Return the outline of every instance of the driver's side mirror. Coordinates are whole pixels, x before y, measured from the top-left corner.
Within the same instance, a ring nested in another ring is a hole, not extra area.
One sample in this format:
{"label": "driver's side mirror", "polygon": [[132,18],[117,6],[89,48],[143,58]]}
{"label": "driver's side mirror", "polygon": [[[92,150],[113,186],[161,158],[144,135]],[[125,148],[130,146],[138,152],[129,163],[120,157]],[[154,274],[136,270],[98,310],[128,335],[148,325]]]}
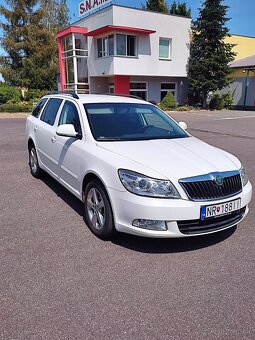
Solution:
{"label": "driver's side mirror", "polygon": [[188,126],[187,126],[186,122],[181,121],[181,122],[178,123],[178,124],[183,130],[187,130]]}
{"label": "driver's side mirror", "polygon": [[56,130],[56,134],[60,136],[68,137],[72,137],[77,138],[79,137],[77,132],[75,130],[74,125],[70,124],[62,124],[64,125],[59,125]]}

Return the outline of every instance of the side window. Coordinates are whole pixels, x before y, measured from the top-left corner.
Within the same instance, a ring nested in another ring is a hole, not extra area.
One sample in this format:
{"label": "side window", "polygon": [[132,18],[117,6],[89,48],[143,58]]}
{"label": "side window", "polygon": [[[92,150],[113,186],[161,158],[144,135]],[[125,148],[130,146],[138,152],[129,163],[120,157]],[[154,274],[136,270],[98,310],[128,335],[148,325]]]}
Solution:
{"label": "side window", "polygon": [[54,98],[53,98],[49,100],[45,107],[43,112],[41,116],[41,120],[50,125],[53,126],[54,124],[57,113],[62,102],[62,99]]}
{"label": "side window", "polygon": [[61,112],[61,113],[58,126],[59,125],[67,124],[71,124],[74,125],[75,131],[80,134],[82,133],[79,117],[79,115],[76,107],[72,102],[68,101],[66,101]]}
{"label": "side window", "polygon": [[40,100],[37,104],[32,112],[32,116],[36,117],[37,118],[38,118],[45,104],[48,99],[49,98],[44,98]]}

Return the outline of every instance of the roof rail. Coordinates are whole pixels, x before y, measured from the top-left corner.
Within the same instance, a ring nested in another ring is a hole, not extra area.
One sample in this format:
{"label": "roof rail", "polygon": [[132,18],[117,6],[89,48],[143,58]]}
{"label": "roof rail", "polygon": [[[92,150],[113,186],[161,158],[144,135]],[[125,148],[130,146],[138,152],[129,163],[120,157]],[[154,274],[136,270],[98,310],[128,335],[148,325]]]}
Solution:
{"label": "roof rail", "polygon": [[48,92],[48,95],[57,94],[64,94],[69,95],[76,99],[79,99],[79,97],[75,91],[52,91]]}

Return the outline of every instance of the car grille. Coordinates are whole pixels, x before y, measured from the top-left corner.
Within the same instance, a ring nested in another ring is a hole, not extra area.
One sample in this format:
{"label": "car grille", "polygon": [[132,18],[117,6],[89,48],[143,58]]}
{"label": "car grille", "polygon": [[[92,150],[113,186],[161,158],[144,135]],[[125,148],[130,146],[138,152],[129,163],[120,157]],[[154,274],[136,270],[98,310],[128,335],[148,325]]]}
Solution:
{"label": "car grille", "polygon": [[[236,175],[226,176],[223,172],[221,176],[223,179],[223,185],[218,185],[215,179],[217,175],[210,174],[206,175],[211,179],[192,181],[192,179],[184,179],[179,181],[181,185],[189,197],[191,199],[196,201],[211,200],[225,198],[233,196],[241,192],[242,190],[242,185],[241,178],[239,173],[235,174]],[[206,176],[201,176],[201,179],[205,177]]]}
{"label": "car grille", "polygon": [[232,226],[236,225],[237,223],[241,221],[244,215],[246,207],[244,207],[238,211],[231,213],[231,214],[219,217],[211,218],[203,220],[195,220],[179,221],[177,222],[180,232],[187,235],[193,235],[206,233],[216,231]]}

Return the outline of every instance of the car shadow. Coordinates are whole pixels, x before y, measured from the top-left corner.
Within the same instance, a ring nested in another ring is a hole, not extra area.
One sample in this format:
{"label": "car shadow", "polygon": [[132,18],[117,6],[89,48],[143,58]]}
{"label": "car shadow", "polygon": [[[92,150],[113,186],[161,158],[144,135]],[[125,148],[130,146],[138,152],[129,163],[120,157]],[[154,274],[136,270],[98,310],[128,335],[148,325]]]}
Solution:
{"label": "car shadow", "polygon": [[42,176],[42,181],[59,197],[66,203],[76,212],[81,216],[83,217],[83,203],[76,197],[65,188],[53,178],[47,174],[45,173],[43,177]]}
{"label": "car shadow", "polygon": [[149,253],[177,253],[182,252],[193,251],[215,245],[216,244],[222,242],[231,236],[236,231],[237,227],[236,226],[216,233],[200,236],[180,238],[166,238],[162,239],[158,238],[148,238],[137,236],[130,235],[122,233],[118,234],[110,241],[115,244],[138,252]]}
{"label": "car shadow", "polygon": [[[216,244],[222,242],[228,238],[236,231],[236,227],[233,227],[220,232],[207,235],[183,238],[179,239],[177,238],[172,239],[170,238],[165,239],[155,238],[148,238],[121,233],[118,233],[108,241],[109,241],[116,245],[139,252],[148,253],[173,253],[193,251],[215,245]],[[45,173],[42,180],[50,189],[76,212],[83,218],[83,205],[81,201],[72,194],[53,178]]]}

